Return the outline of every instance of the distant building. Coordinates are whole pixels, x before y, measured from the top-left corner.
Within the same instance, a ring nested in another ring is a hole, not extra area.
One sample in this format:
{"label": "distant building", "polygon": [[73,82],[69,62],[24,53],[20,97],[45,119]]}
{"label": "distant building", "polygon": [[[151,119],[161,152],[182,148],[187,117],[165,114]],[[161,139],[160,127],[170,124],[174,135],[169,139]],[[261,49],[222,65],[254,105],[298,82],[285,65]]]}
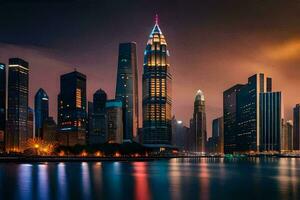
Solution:
{"label": "distant building", "polygon": [[106,103],[107,124],[107,139],[109,143],[123,143],[123,110],[122,101],[120,100],[108,100]]}
{"label": "distant building", "polygon": [[28,113],[27,128],[28,133],[27,138],[28,136],[27,140],[29,139],[33,139],[34,137],[34,120],[35,122],[34,115],[34,110],[32,108],[28,107]]}
{"label": "distant building", "polygon": [[37,91],[37,92],[35,96],[34,106],[35,118],[35,137],[38,138],[43,138],[43,126],[44,120],[48,118],[49,116],[49,98],[46,92],[41,88]]}
{"label": "distant building", "polygon": [[6,144],[6,151],[11,152],[11,151],[16,152],[23,151],[25,147],[28,136],[27,124],[28,118],[28,98],[29,76],[29,66],[27,62],[19,58],[9,58],[8,81],[8,100],[7,121]]}
{"label": "distant building", "polygon": [[224,125],[223,118],[224,117],[220,117],[215,119],[212,121],[212,140],[213,140],[215,144],[214,151],[216,153],[224,153],[224,128],[223,123]]}
{"label": "distant building", "polygon": [[300,104],[298,104],[294,107],[293,112],[293,121],[294,125],[293,130],[293,150],[300,150]]}
{"label": "distant building", "polygon": [[45,142],[52,143],[56,143],[57,141],[57,126],[53,118],[51,117],[49,117],[43,121],[43,138],[42,138]]}
{"label": "distant building", "polygon": [[207,133],[206,126],[206,119],[205,104],[205,100],[203,92],[200,90],[198,90],[195,97],[194,106],[194,110],[193,117],[191,123],[191,129],[193,141],[192,147],[193,151],[200,152],[206,152]]}
{"label": "distant building", "polygon": [[93,107],[93,102],[90,102],[89,100],[88,105],[88,112],[87,117],[88,115],[87,120],[88,118],[87,123],[87,131],[86,142],[89,146],[90,142],[90,136],[94,135],[93,134],[93,109],[94,105]]}
{"label": "distant building", "polygon": [[260,151],[264,152],[265,151],[280,151],[281,129],[282,113],[281,96],[281,92],[267,92],[265,93],[260,93],[260,98],[259,96],[260,101],[259,106],[260,104],[260,134],[259,139],[260,137],[259,145]]}
{"label": "distant building", "polygon": [[286,121],[282,120],[282,124],[281,147],[281,151],[292,151],[293,149],[293,122],[291,120],[284,122]]}
{"label": "distant building", "polygon": [[118,69],[117,74],[117,78],[116,91],[115,98],[121,100],[123,105],[123,120],[124,140],[131,140],[137,136],[138,126],[138,73],[136,51],[136,43],[132,42],[128,43],[123,43],[119,44]]}
{"label": "distant building", "polygon": [[240,90],[243,86],[242,84],[238,84],[223,92],[223,107],[224,127],[224,153],[227,154],[231,154],[235,152],[237,147],[237,143],[236,139],[238,130],[237,123],[237,95]]}
{"label": "distant building", "polygon": [[143,100],[142,98],[143,106],[143,142],[145,145],[155,147],[170,146],[172,133],[171,124],[171,109],[172,105],[171,88],[172,77],[170,71],[170,67],[168,59],[169,55],[165,38],[158,25],[158,21],[157,20],[149,37],[144,53],[143,80]]}
{"label": "distant building", "polygon": [[172,145],[180,150],[185,150],[185,138],[188,137],[188,127],[184,126],[183,122],[179,120],[176,120],[175,115],[172,119]]}
{"label": "distant building", "polygon": [[86,123],[87,119],[86,94],[86,76],[83,74],[76,71],[69,73],[65,74],[60,77],[60,93],[58,96],[58,130],[59,132],[58,137],[61,144],[69,146],[73,146],[77,144],[82,144],[82,145],[86,143]]}
{"label": "distant building", "polygon": [[93,98],[93,109],[92,122],[93,130],[91,134],[89,136],[89,143],[92,144],[101,144],[107,142],[107,132],[106,115],[106,111],[105,107],[107,100],[107,94],[101,88],[94,93]]}
{"label": "distant building", "polygon": [[5,137],[6,115],[6,68],[5,64],[1,63],[0,64],[0,152],[3,152],[5,147]]}

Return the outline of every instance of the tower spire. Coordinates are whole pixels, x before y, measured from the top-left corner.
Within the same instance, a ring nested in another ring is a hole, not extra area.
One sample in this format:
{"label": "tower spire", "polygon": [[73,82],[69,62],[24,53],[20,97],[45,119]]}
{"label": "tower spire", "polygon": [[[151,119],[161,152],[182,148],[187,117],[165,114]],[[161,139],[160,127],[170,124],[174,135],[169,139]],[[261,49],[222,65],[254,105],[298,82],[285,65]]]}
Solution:
{"label": "tower spire", "polygon": [[157,24],[158,26],[159,18],[157,13],[155,16],[155,24]]}

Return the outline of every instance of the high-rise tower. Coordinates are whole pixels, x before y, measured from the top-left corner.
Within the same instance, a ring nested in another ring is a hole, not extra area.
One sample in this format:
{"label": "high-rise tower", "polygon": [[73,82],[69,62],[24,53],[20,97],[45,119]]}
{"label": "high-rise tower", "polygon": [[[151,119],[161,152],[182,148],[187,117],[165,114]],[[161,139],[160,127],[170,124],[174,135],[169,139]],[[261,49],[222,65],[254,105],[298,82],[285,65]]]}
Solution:
{"label": "high-rise tower", "polygon": [[70,73],[62,75],[60,78],[60,93],[58,96],[58,128],[59,132],[58,136],[61,143],[65,145],[72,146],[76,144],[85,144],[86,136],[86,103],[86,76],[83,74],[75,71]]}
{"label": "high-rise tower", "polygon": [[27,122],[28,118],[28,104],[29,70],[29,66],[27,62],[19,58],[10,58],[9,61],[8,84],[8,111],[7,122],[6,145],[6,151],[12,151],[16,152],[25,150],[23,148],[28,138]]}
{"label": "high-rise tower", "polygon": [[116,91],[115,98],[122,101],[123,109],[123,124],[124,136],[123,134],[125,140],[132,140],[137,135],[138,125],[138,72],[137,68],[136,47],[136,43],[132,42],[128,43],[120,43],[119,48],[118,65],[117,78]]}
{"label": "high-rise tower", "polygon": [[6,68],[5,64],[0,63],[0,152],[3,151],[4,151],[4,146],[5,140],[4,142],[5,134],[6,114]]}
{"label": "high-rise tower", "polygon": [[300,150],[300,104],[296,104],[296,105],[293,109],[293,118],[294,122],[293,135],[293,150]]}
{"label": "high-rise tower", "polygon": [[192,128],[191,126],[194,141],[194,145],[193,150],[199,152],[205,152],[206,150],[207,135],[206,126],[206,119],[205,104],[205,100],[203,92],[200,90],[198,90],[195,97],[194,106],[194,110],[192,122]]}
{"label": "high-rise tower", "polygon": [[169,54],[165,38],[159,27],[157,16],[156,18],[155,25],[149,37],[144,54],[143,79],[143,143],[150,145],[170,145],[172,132],[171,127],[171,108],[172,104],[171,89],[171,85],[172,77],[170,71],[170,66],[168,60]]}
{"label": "high-rise tower", "polygon": [[34,108],[35,116],[35,137],[43,138],[43,124],[45,120],[49,117],[49,99],[47,94],[41,87],[37,92],[35,96]]}
{"label": "high-rise tower", "polygon": [[89,143],[92,144],[101,144],[106,142],[107,140],[107,136],[106,117],[106,112],[105,108],[107,100],[107,95],[105,91],[101,89],[99,89],[94,93],[93,98],[93,107],[92,124],[93,129],[92,134],[89,135]]}

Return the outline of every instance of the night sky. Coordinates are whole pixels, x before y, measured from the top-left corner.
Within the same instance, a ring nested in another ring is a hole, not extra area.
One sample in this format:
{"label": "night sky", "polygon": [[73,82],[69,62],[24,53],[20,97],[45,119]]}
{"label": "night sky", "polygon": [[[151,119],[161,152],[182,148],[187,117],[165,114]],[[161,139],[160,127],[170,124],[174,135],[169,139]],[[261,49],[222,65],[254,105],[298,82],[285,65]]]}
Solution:
{"label": "night sky", "polygon": [[88,99],[92,100],[93,93],[100,88],[104,89],[110,98],[114,97],[116,78],[118,47],[119,42],[137,41],[140,93],[141,100],[141,88],[143,53],[149,34],[154,24],[154,17],[156,13],[160,16],[159,24],[166,38],[170,52],[170,60],[173,77],[173,112],[178,120],[183,120],[187,124],[192,115],[194,96],[198,88],[204,92],[206,100],[207,124],[210,136],[211,120],[222,115],[222,92],[237,83],[246,83],[248,77],[255,73],[263,72],[273,78],[274,91],[283,91],[285,114],[287,119],[292,119],[292,108],[296,103],[300,103],[300,1],[254,0],[235,1],[231,0],[222,1],[218,0],[197,1],[181,0],[131,0],[102,0],[62,0],[42,1],[10,0],[4,1],[0,0],[0,62],[8,63],[8,57],[20,57],[30,62],[30,105],[33,106],[33,98],[38,88],[43,87],[50,97],[50,114],[56,119],[57,95],[59,91],[59,76],[75,69],[87,75]]}

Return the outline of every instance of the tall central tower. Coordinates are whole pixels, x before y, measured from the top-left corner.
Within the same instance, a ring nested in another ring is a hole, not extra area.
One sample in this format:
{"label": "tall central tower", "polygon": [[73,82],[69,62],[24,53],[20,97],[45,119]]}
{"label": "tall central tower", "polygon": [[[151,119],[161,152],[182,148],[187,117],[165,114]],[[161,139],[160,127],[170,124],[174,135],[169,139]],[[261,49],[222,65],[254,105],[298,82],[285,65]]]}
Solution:
{"label": "tall central tower", "polygon": [[156,17],[154,28],[150,34],[144,54],[143,77],[143,143],[150,145],[171,145],[171,107],[172,103],[171,92],[171,85],[172,77],[170,73],[170,68],[168,60],[169,54],[165,38],[160,29],[158,23],[158,18]]}

